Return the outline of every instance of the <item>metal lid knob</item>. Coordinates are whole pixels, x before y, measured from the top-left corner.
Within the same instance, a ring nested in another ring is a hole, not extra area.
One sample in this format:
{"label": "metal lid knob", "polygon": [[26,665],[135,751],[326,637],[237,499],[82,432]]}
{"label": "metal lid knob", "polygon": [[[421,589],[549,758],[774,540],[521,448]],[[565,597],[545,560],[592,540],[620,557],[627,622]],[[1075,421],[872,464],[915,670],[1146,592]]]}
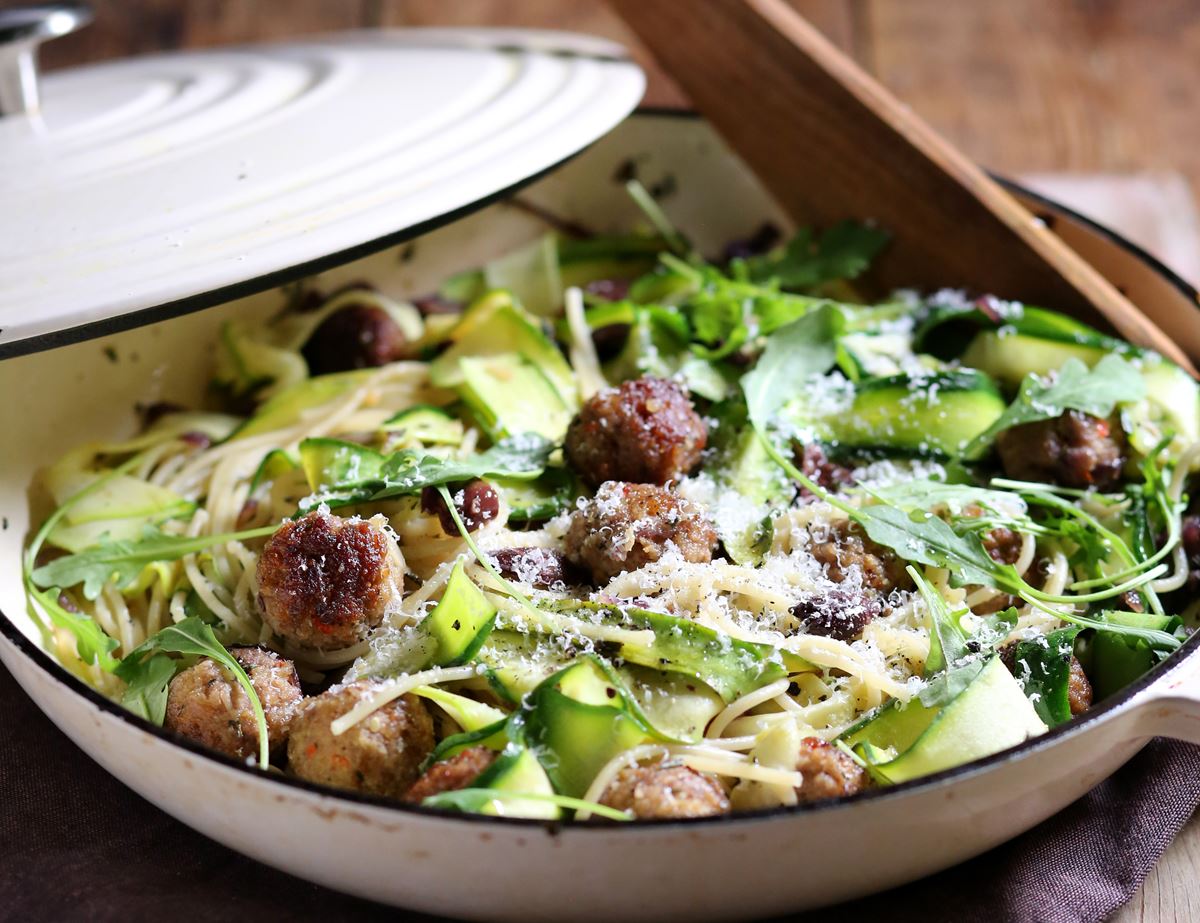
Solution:
{"label": "metal lid knob", "polygon": [[92,21],[92,11],[87,5],[80,3],[60,3],[0,10],[0,117],[18,114],[35,114],[39,106],[36,54],[37,48],[43,41],[71,33]]}

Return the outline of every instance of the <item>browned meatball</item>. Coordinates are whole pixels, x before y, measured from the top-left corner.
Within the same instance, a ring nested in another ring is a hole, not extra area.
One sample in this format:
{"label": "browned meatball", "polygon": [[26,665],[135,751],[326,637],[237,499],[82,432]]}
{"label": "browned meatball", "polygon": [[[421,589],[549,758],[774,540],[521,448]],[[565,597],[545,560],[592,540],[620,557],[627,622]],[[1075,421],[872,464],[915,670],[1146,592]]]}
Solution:
{"label": "browned meatball", "polygon": [[590,573],[595,583],[603,583],[620,573],[638,568],[658,560],[670,549],[676,549],[687,562],[702,563],[710,561],[718,540],[716,532],[703,514],[690,503],[663,488],[649,485],[610,481],[601,486],[594,497],[573,512],[565,539],[567,559]]}
{"label": "browned meatball", "polygon": [[568,461],[591,487],[613,480],[662,485],[687,473],[698,463],[707,440],[707,432],[703,421],[694,409],[684,390],[674,382],[656,378],[646,377],[603,390],[587,401],[568,427],[564,449]]}
{"label": "browned meatball", "polygon": [[802,739],[796,768],[803,776],[803,782],[795,791],[800,802],[809,802],[847,796],[858,793],[866,788],[869,780],[865,771],[847,754],[819,738],[810,737]]}
{"label": "browned meatball", "polygon": [[334,735],[329,725],[371,694],[378,687],[373,681],[363,680],[340,688],[336,687],[308,700],[294,719],[288,743],[289,769],[298,777],[316,783],[388,797],[401,798],[417,779],[422,764],[435,746],[433,719],[421,699],[409,694],[380,708],[340,735]]}
{"label": "browned meatball", "polygon": [[320,323],[303,347],[302,352],[312,376],[380,366],[404,357],[407,344],[404,334],[387,312],[377,306],[362,304],[352,304],[335,311]]}
{"label": "browned meatball", "polygon": [[1068,682],[1068,701],[1071,715],[1076,716],[1080,715],[1089,709],[1093,701],[1093,689],[1081,663],[1078,658],[1072,655],[1070,663]]}
{"label": "browned meatball", "polygon": [[1025,480],[1051,482],[1072,488],[1108,490],[1119,484],[1125,460],[1125,437],[1120,425],[1072,409],[1053,419],[1027,423],[1005,430],[999,434],[996,445],[1002,466],[1009,477]]}
{"label": "browned meatball", "polygon": [[349,520],[317,511],[282,526],[266,543],[257,566],[260,605],[264,619],[277,635],[302,646],[324,650],[344,648],[358,642],[381,621],[389,604],[400,600],[405,566],[394,541],[382,528],[357,518]]}
{"label": "browned meatball", "polygon": [[552,549],[537,547],[516,547],[490,552],[490,556],[501,574],[508,579],[542,589],[579,583],[582,577],[571,565],[562,553]]}
{"label": "browned meatball", "polygon": [[433,764],[416,782],[406,794],[404,800],[413,803],[420,803],[426,798],[443,792],[454,791],[470,787],[477,777],[495,761],[497,754],[494,750],[483,746],[475,746],[466,748],[453,756]]}
{"label": "browned meatball", "polygon": [[814,534],[810,550],[815,559],[823,566],[829,579],[837,583],[861,581],[861,588],[885,594],[895,589],[910,589],[913,583],[906,571],[904,562],[890,550],[872,541],[857,524],[849,520],[839,520],[822,532]]}
{"label": "browned meatball", "polygon": [[882,613],[883,606],[876,596],[836,589],[826,593],[804,593],[792,611],[806,633],[828,637],[843,641],[850,641],[861,636],[863,628]]}
{"label": "browned meatball", "polygon": [[[169,685],[164,727],[207,747],[237,758],[257,756],[259,749],[258,729],[250,700],[234,676],[207,656],[174,677]],[[246,672],[262,706],[267,723],[268,743],[271,753],[278,753],[286,742],[292,721],[303,699],[296,670],[292,662],[262,648],[232,648],[231,653]]]}
{"label": "browned meatball", "polygon": [[1181,542],[1188,564],[1188,579],[1187,588],[1188,592],[1193,594],[1200,590],[1200,515],[1193,514],[1184,517],[1182,525]]}
{"label": "browned meatball", "polygon": [[655,763],[648,765],[635,765],[622,770],[605,790],[599,803],[621,810],[631,811],[634,817],[640,819],[673,819],[710,816],[729,813],[730,804],[723,787],[714,779],[683,765],[671,766]]}
{"label": "browned meatball", "polygon": [[[468,532],[475,532],[480,526],[498,517],[500,508],[499,497],[493,486],[484,480],[476,479],[465,484],[451,485],[448,489],[459,517]],[[450,536],[459,536],[458,528],[439,490],[434,487],[426,487],[421,491],[420,502],[422,511],[431,515],[437,515],[443,532]]]}
{"label": "browned meatball", "polygon": [[853,472],[848,468],[830,459],[823,448],[815,443],[809,443],[798,447],[794,453],[795,462],[802,472],[819,486],[827,490],[834,491],[854,483]]}
{"label": "browned meatball", "polygon": [[982,545],[992,559],[1002,564],[1015,564],[1019,559],[1023,544],[1022,536],[1018,533],[1005,527],[998,527],[990,530],[982,536]]}

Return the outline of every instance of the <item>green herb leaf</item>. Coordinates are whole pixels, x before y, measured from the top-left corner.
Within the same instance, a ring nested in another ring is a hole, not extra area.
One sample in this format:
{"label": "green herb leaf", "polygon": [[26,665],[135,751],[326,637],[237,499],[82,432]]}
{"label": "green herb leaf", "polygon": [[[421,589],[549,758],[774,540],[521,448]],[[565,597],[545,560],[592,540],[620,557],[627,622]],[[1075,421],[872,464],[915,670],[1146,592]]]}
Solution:
{"label": "green herb leaf", "polygon": [[769,337],[765,348],[754,368],[742,378],[749,419],[755,428],[765,434],[784,404],[800,390],[808,380],[827,371],[836,362],[836,339],[844,323],[842,315],[833,305],[827,304],[813,310],[798,320],[779,330]]}
{"label": "green herb leaf", "polygon": [[1118,355],[1105,355],[1090,371],[1082,361],[1074,357],[1067,359],[1053,378],[1043,379],[1032,373],[1025,378],[1016,399],[992,425],[969,443],[962,454],[970,459],[981,457],[998,433],[1021,424],[1058,417],[1067,410],[1075,410],[1099,417],[1108,417],[1117,404],[1138,401],[1146,395],[1145,380],[1132,364]]}
{"label": "green herb leaf", "polygon": [[850,511],[850,515],[861,524],[872,540],[894,550],[902,559],[948,569],[955,585],[980,584],[1018,593],[1024,586],[1014,567],[996,562],[987,552],[976,534],[959,535],[943,520],[925,511],[915,511],[910,514],[896,507],[877,505]]}
{"label": "green herb leaf", "polygon": [[151,722],[161,726],[165,716],[169,683],[175,674],[178,662],[165,654],[156,653],[138,662],[126,658],[116,669],[115,673],[128,684],[122,699],[122,705],[130,711]]}
{"label": "green herb leaf", "polygon": [[930,510],[941,505],[957,515],[970,506],[977,506],[985,510],[1006,516],[1021,515],[1026,509],[1026,504],[1018,494],[966,484],[950,483],[924,478],[914,479],[863,490],[870,496],[880,502],[909,511],[918,510]]}
{"label": "green herb leaf", "polygon": [[925,707],[935,707],[947,705],[965,691],[970,684],[975,680],[987,665],[989,658],[975,658],[942,673],[931,679],[927,685],[918,693],[918,699]]}
{"label": "green herb leaf", "polygon": [[23,560],[23,579],[27,594],[27,608],[32,618],[40,625],[33,603],[37,602],[55,626],[66,630],[75,636],[77,654],[86,663],[97,665],[107,672],[111,672],[118,662],[110,655],[120,644],[111,637],[90,617],[69,611],[60,604],[55,594],[38,591],[33,575],[34,564],[47,538],[67,513],[82,500],[139,463],[141,455],[134,455],[115,468],[100,475],[89,484],[63,502],[45,521],[26,550]]}
{"label": "green herb leaf", "polygon": [[944,599],[929,584],[915,568],[909,566],[907,570],[917,587],[928,609],[930,620],[930,651],[925,661],[924,676],[928,678],[953,666],[968,654],[967,637],[959,620],[968,610],[964,609],[956,615],[951,612]]}
{"label": "green herb leaf", "polygon": [[60,605],[53,592],[48,593],[38,590],[27,575],[26,588],[31,599],[36,600],[55,626],[69,631],[75,638],[77,654],[84,663],[99,665],[101,669],[111,672],[118,663],[110,654],[119,646],[119,642],[110,636],[90,617],[69,611]]}
{"label": "green herb leaf", "polygon": [[154,663],[162,654],[171,653],[209,657],[231,673],[248,697],[255,716],[259,740],[259,768],[267,769],[269,760],[268,730],[261,702],[246,672],[216,637],[211,628],[198,618],[191,617],[162,629],[125,657],[114,672],[135,690],[133,710],[147,717],[157,715],[161,723],[160,705],[165,712],[165,690],[170,678],[161,662]]}
{"label": "green herb leaf", "polygon": [[96,599],[105,584],[111,581],[118,590],[133,584],[147,565],[155,562],[172,561],[216,545],[231,541],[239,541],[271,534],[278,527],[268,526],[242,532],[217,535],[185,536],[166,535],[156,526],[147,525],[140,540],[103,540],[96,546],[85,551],[57,559],[33,571],[30,578],[39,587],[70,587],[82,583],[85,598]]}
{"label": "green herb leaf", "polygon": [[1070,719],[1071,715],[1068,696],[1069,690],[1070,666],[1075,638],[1082,630],[1081,626],[1069,626],[1038,637],[1018,642],[1013,653],[1014,673],[1039,716],[1048,727],[1054,727]]}
{"label": "green herb leaf", "polygon": [[750,279],[757,282],[774,282],[786,289],[809,289],[829,281],[854,279],[865,271],[890,240],[890,235],[885,231],[852,221],[844,221],[816,235],[809,229],[803,229],[796,234],[782,252],[744,260],[746,271]]}
{"label": "green herb leaf", "polygon": [[382,467],[383,483],[369,499],[379,499],[416,493],[428,486],[442,486],[483,477],[502,477],[525,480],[531,480],[541,475],[555,446],[540,435],[528,433],[504,439],[486,451],[463,458],[444,459],[407,449],[391,455]]}

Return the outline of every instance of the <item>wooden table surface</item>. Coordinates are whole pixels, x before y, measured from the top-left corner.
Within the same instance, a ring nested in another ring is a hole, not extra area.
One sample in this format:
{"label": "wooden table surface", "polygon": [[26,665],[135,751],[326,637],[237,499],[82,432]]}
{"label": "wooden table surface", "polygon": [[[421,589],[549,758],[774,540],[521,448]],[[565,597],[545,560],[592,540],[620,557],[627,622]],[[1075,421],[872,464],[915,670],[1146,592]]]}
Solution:
{"label": "wooden table surface", "polygon": [[[1006,173],[1170,171],[1181,175],[1180,196],[1200,188],[1200,1],[1191,0],[789,0],[797,8],[949,138],[987,167]],[[80,33],[49,44],[42,54],[47,67],[170,48],[281,38],[314,32],[368,26],[431,25],[508,25],[568,29],[607,36],[627,43],[650,74],[647,104],[686,105],[682,95],[599,0],[92,0],[97,22]],[[1141,892],[1115,917],[1121,923],[1200,920],[1200,814],[1149,877]],[[0,0],[0,7],[20,5],[23,0]],[[1194,267],[1196,255],[1182,254]]]}

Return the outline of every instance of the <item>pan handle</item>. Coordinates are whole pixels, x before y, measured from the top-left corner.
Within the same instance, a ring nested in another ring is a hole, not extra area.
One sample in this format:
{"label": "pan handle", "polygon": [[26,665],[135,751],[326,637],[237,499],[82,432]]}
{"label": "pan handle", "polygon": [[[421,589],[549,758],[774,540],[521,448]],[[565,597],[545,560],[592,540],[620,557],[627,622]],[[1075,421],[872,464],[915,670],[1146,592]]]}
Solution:
{"label": "pan handle", "polygon": [[1194,653],[1175,670],[1165,676],[1148,691],[1136,710],[1138,718],[1136,725],[1139,736],[1164,736],[1200,745],[1200,654]]}
{"label": "pan handle", "polygon": [[59,2],[0,10],[0,117],[22,114],[33,115],[39,110],[38,76],[36,53],[38,46],[44,41],[70,33],[89,23],[92,18],[91,9],[82,2]]}

